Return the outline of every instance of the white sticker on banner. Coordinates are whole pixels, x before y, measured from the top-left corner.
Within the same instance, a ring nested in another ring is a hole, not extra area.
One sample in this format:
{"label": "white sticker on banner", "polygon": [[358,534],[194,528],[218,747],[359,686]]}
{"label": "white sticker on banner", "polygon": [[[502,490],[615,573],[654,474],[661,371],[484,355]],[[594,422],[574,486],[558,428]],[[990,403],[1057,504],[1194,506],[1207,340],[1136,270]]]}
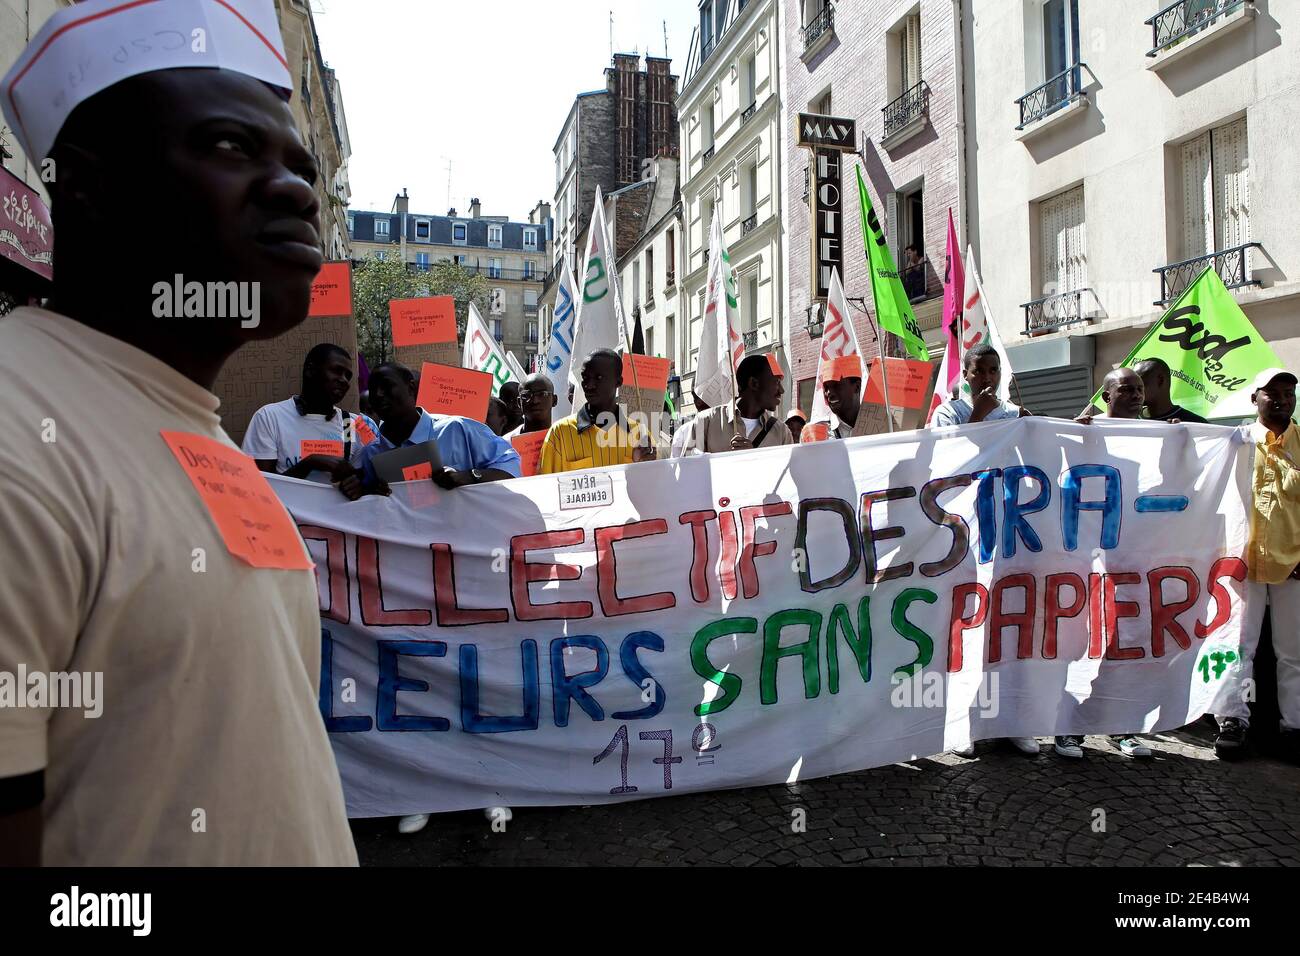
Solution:
{"label": "white sticker on banner", "polygon": [[611,475],[592,472],[573,476],[567,476],[559,478],[560,510],[575,510],[608,506],[614,503],[613,481]]}

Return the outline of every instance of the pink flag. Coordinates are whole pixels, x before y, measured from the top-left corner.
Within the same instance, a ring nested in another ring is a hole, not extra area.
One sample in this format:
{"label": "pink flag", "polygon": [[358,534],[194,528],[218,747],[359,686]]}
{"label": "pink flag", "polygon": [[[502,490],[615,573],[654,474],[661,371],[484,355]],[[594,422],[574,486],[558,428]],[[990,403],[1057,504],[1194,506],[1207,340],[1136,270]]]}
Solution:
{"label": "pink flag", "polygon": [[927,424],[937,408],[950,398],[961,371],[961,355],[958,335],[962,316],[965,279],[962,259],[957,241],[951,209],[949,210],[946,250],[947,263],[944,280],[944,298],[942,324],[945,341],[945,349],[927,419]]}

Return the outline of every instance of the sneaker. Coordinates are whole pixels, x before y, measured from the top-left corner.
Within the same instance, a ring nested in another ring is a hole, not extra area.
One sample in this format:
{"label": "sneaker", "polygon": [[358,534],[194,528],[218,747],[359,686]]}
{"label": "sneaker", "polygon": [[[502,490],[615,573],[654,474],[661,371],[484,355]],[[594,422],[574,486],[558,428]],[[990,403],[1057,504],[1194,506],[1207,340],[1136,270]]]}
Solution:
{"label": "sneaker", "polygon": [[1152,757],[1152,751],[1135,736],[1131,735],[1112,737],[1112,739],[1121,753],[1127,757],[1136,758],[1148,758]]}
{"label": "sneaker", "polygon": [[1080,759],[1085,755],[1082,746],[1084,737],[1076,735],[1055,736],[1054,749],[1059,756],[1074,759]]}
{"label": "sneaker", "polygon": [[398,825],[398,833],[407,835],[417,833],[424,829],[430,818],[429,814],[422,813],[404,816],[400,819]]}
{"label": "sneaker", "polygon": [[953,755],[967,759],[972,759],[976,757],[976,751],[975,744],[973,741],[968,747],[959,749],[955,748],[950,751]]}
{"label": "sneaker", "polygon": [[1038,741],[1033,737],[1011,737],[1005,739],[1020,752],[1027,755],[1038,755],[1040,752],[1040,747]]}
{"label": "sneaker", "polygon": [[1214,742],[1216,756],[1221,760],[1235,760],[1245,756],[1247,726],[1241,719],[1230,717],[1223,719],[1220,723],[1220,728]]}

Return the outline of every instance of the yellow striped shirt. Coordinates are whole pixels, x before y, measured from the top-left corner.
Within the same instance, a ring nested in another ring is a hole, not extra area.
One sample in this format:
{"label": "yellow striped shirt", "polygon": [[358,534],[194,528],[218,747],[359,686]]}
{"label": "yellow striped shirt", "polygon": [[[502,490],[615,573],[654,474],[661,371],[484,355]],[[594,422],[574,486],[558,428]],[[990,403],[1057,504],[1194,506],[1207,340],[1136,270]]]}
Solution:
{"label": "yellow striped shirt", "polygon": [[602,428],[592,421],[587,409],[585,405],[578,412],[553,423],[544,441],[541,452],[539,474],[550,474],[632,463],[634,449],[645,440],[645,430],[636,422],[629,423],[620,416],[619,421],[608,428]]}

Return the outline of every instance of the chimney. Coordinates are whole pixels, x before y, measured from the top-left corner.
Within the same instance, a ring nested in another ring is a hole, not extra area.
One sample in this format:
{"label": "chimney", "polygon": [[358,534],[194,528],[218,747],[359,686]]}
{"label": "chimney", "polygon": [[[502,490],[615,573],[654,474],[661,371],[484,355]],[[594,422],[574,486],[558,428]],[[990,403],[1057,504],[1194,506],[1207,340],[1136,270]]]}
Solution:
{"label": "chimney", "polygon": [[474,219],[479,219],[481,215],[481,204],[479,198],[471,198],[471,217]]}
{"label": "chimney", "polygon": [[457,218],[457,211],[454,206],[449,209],[447,214],[448,218]]}
{"label": "chimney", "polygon": [[396,195],[392,211],[399,214],[406,214],[408,211],[409,198],[405,186],[401,194]]}

